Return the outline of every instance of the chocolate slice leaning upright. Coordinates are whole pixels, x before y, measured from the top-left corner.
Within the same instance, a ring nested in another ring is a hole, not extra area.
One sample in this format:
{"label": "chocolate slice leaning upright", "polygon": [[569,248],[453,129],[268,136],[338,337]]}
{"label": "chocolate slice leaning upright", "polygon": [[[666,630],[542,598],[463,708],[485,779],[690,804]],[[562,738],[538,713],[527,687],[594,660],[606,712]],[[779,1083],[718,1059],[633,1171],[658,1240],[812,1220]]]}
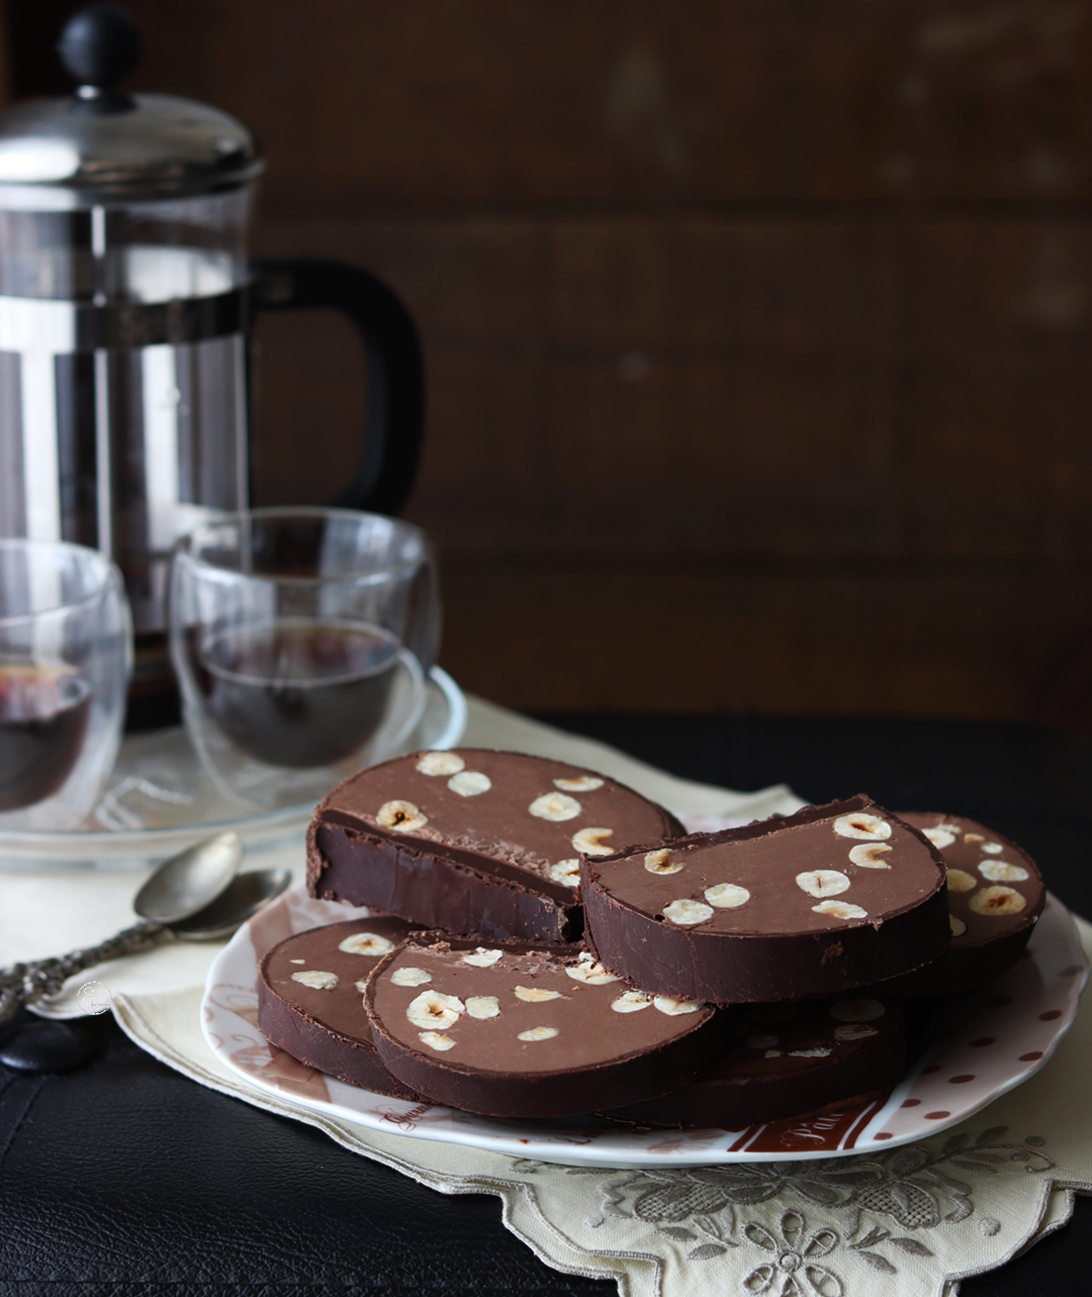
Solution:
{"label": "chocolate slice leaning upright", "polygon": [[875,983],[924,964],[940,953],[950,936],[943,866],[937,851],[922,835],[863,795],[735,829],[648,844],[603,859],[585,859],[581,867],[587,943],[607,968],[651,992],[725,1004],[816,998]]}
{"label": "chocolate slice leaning upright", "polygon": [[573,945],[504,941],[486,946],[440,933],[417,933],[380,964],[366,986],[365,1004],[383,1065],[404,1084],[439,1103],[482,1115],[520,1117],[562,1116],[649,1099],[691,1081],[714,1065],[722,1050],[728,1019],[707,1005],[642,994],[601,968],[587,952]]}
{"label": "chocolate slice leaning upright", "polygon": [[311,895],[394,913],[421,927],[456,933],[569,941],[580,937],[583,916],[577,895],[581,855],[607,855],[631,843],[683,833],[681,824],[664,809],[606,776],[543,758],[486,749],[414,753],[362,770],[335,788],[318,807],[309,830],[307,880]]}

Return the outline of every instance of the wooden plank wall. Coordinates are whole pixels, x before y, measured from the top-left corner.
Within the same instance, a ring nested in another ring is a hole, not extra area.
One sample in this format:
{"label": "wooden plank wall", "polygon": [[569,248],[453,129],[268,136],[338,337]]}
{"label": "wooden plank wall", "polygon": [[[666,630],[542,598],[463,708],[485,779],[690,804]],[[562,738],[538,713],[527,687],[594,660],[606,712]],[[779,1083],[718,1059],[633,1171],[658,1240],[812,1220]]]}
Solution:
{"label": "wooden plank wall", "polygon": [[[441,546],[448,610],[443,660],[464,685],[517,707],[933,715],[1014,719],[1083,706],[1062,689],[1092,632],[1092,378],[1089,327],[1092,280],[1092,0],[440,0],[128,0],[148,42],[137,84],[215,101],[259,131],[270,161],[258,234],[260,251],[344,256],[386,276],[418,317],[428,354],[430,411],[428,452],[409,512]],[[274,319],[262,326],[261,495],[268,500],[329,498],[349,474],[362,381],[350,334],[338,321]]]}

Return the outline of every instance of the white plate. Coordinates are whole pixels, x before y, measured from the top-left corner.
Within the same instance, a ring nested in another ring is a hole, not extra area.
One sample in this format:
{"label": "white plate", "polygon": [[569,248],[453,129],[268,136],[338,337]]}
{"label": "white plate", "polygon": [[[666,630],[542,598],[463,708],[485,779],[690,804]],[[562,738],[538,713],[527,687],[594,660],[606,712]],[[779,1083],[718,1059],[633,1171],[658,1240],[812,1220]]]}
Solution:
{"label": "white plate", "polygon": [[580,1118],[545,1121],[494,1120],[445,1108],[385,1098],[322,1074],[268,1043],[256,1027],[258,955],[288,936],[320,924],[367,916],[369,911],[311,899],[297,885],[238,933],[210,967],[202,1007],[202,1027],[208,1043],[220,1060],[246,1082],[281,1099],[374,1129],[568,1165],[615,1167],[677,1167],[837,1156],[902,1145],[959,1123],[1042,1068],[1073,1021],[1089,970],[1072,917],[1062,904],[1050,895],[1025,956],[999,980],[956,1005],[906,1080],[881,1100],[806,1120],[788,1119],[742,1130],[634,1131]]}
{"label": "white plate", "polygon": [[[228,801],[205,772],[183,726],[166,730],[126,737],[105,793],[94,811],[95,827],[70,831],[0,830],[0,853],[5,867],[42,863],[137,867],[165,857],[212,833],[230,828],[239,833],[250,851],[259,850],[307,825],[315,802],[240,816],[238,803]],[[406,739],[400,750],[453,747],[460,742],[467,724],[467,705],[463,693],[447,673],[435,666],[430,673],[426,707],[419,723]]]}

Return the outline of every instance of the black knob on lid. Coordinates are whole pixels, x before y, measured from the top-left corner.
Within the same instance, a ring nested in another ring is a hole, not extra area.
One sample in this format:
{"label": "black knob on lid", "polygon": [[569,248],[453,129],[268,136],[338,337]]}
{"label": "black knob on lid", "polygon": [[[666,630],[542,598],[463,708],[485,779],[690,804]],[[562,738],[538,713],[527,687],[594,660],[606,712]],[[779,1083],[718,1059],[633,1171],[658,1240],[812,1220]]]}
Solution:
{"label": "black knob on lid", "polygon": [[142,43],[138,28],[126,12],[119,7],[108,3],[94,3],[74,14],[65,25],[57,46],[58,53],[67,71],[81,85],[108,91],[133,71],[142,51]]}

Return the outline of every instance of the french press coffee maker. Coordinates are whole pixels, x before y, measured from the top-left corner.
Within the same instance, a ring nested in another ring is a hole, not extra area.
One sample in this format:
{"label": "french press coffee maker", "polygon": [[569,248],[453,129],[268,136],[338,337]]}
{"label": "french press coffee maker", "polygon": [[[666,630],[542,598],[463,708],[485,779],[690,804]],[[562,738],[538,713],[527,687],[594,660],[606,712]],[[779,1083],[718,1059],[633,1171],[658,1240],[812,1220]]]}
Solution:
{"label": "french press coffee maker", "polygon": [[367,419],[359,471],[337,504],[393,515],[412,487],[422,430],[423,382],[419,341],[411,317],[389,287],[357,267],[326,260],[249,261],[246,238],[262,159],[246,126],[214,107],[174,96],[125,94],[116,87],[137,63],[141,40],[129,17],[111,5],[94,4],[69,20],[57,49],[79,87],[71,98],[33,102],[0,113],[0,536],[67,540],[99,548],[122,568],[132,609],[138,651],[129,714],[137,726],[169,722],[176,702],[165,639],[165,595],[170,554],[176,539],[219,512],[247,508],[250,502],[249,332],[256,311],[319,307],[343,311],[357,327],[367,351]]}

